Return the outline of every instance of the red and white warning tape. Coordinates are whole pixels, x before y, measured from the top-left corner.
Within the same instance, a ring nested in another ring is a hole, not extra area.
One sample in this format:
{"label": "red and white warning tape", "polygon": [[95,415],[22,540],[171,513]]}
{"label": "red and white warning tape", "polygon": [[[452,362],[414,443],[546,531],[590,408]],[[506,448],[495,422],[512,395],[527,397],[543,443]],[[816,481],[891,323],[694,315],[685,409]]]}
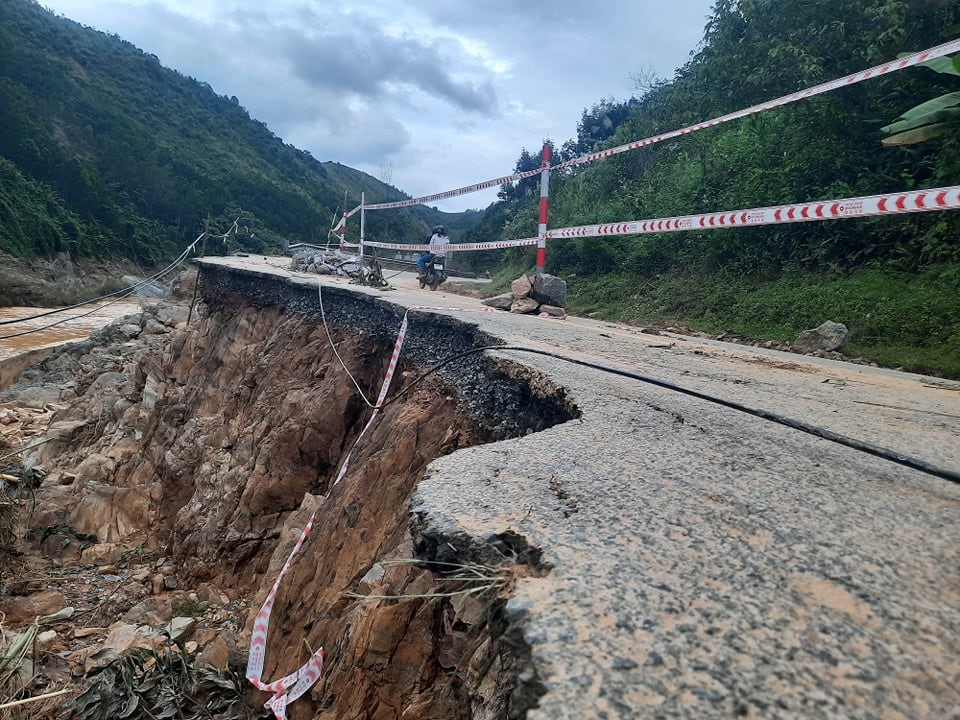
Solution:
{"label": "red and white warning tape", "polygon": [[[550,170],[557,170],[590,162],[637,149],[768,110],[907,68],[929,60],[960,52],[960,38],[935,47],[849,75],[715,118],[680,129],[642,139],[616,147],[584,155],[553,166]],[[532,170],[482,182],[432,195],[400,201],[358,206],[347,213],[348,218],[363,209],[370,210],[390,209],[428,203],[468,194],[540,174],[543,168]]]}
{"label": "red and white warning tape", "polygon": [[[428,203],[472,193],[541,174],[541,168],[537,169],[485,181],[455,189],[427,196],[399,201],[371,204],[363,207],[367,210],[378,210],[398,208]],[[360,205],[350,213],[360,211]]]}
{"label": "red and white warning tape", "polygon": [[[549,230],[546,235],[548,239],[643,234],[757,225],[783,224],[838,219],[861,216],[886,215],[960,209],[960,185],[905,193],[897,193],[721,212],[695,215],[570,227]],[[392,250],[427,252],[442,249],[450,251],[476,251],[538,245],[538,237],[480,243],[464,243],[439,246],[373,242],[365,242],[366,246]]]}
{"label": "red and white warning tape", "polygon": [[630,151],[728,122],[864,81],[871,78],[895,72],[920,63],[960,51],[960,39],[955,39],[944,44],[831,81],[772,100],[768,101],[684,128],[653,136],[616,147],[584,155],[554,166],[553,170],[578,165]]}
{"label": "red and white warning tape", "polygon": [[315,512],[310,518],[266,598],[264,603],[256,617],[252,633],[246,673],[247,678],[258,690],[273,693],[265,705],[280,720],[285,720],[287,705],[298,698],[308,690],[320,676],[323,664],[323,648],[318,649],[303,666],[279,680],[270,683],[262,682],[263,665],[266,652],[267,636],[271,612],[282,580],[289,570],[293,559],[311,532],[316,516]]}
{"label": "red and white warning tape", "polygon": [[365,242],[364,246],[385,249],[427,252],[446,251],[467,251],[501,249],[537,244],[537,238],[527,238],[523,239],[477,243],[446,244],[438,246],[426,244],[407,244],[376,242]]}
{"label": "red and white warning tape", "polygon": [[[866,216],[930,211],[960,208],[960,185],[915,192],[880,195],[716,213],[565,228],[548,231],[546,236],[551,239],[652,233],[740,226],[778,224]],[[273,695],[266,705],[279,720],[285,720],[287,705],[305,693],[320,678],[323,662],[323,648],[318,649],[302,667],[277,681],[266,683],[262,679],[270,616],[280,585],[294,558],[311,532],[316,516],[315,512],[307,522],[256,617],[252,634],[246,676],[255,687]],[[912,66],[934,58],[960,51],[960,38],[922,52],[764,103],[681,129],[579,157],[553,167],[558,169],[600,159],[714,126]],[[404,315],[390,362],[373,412],[341,466],[332,486],[337,485],[346,474],[353,449],[377,418],[393,378],[407,330],[409,310],[452,310],[494,312],[491,308],[475,309],[419,306],[410,308]],[[364,206],[368,210],[391,209],[432,202],[471,193],[540,174],[542,169],[527,171],[419,198]],[[451,251],[497,249],[537,244],[538,237],[498,242],[446,245],[445,249]],[[365,244],[386,249],[428,251],[432,246],[373,242]],[[344,226],[347,218],[364,208],[359,206],[343,214],[333,232]]]}
{"label": "red and white warning tape", "polygon": [[642,234],[756,225],[782,224],[857,217],[934,211],[960,208],[960,185],[905,193],[896,193],[731,211],[696,215],[580,226],[550,230],[547,237],[551,239]]}
{"label": "red and white warning tape", "polygon": [[[287,706],[305,693],[319,678],[322,670],[324,653],[323,648],[318,649],[303,666],[279,680],[268,683],[262,680],[263,668],[266,651],[270,618],[279,588],[294,559],[311,532],[317,515],[316,510],[310,517],[276,579],[255,619],[245,677],[259,690],[273,694],[264,706],[273,712],[277,720],[285,720]],[[352,453],[378,416],[385,400],[394,376],[403,344],[407,333],[409,312],[415,310],[470,312],[496,312],[491,308],[454,308],[434,306],[412,306],[404,313],[393,352],[372,414],[344,459],[331,488],[339,484],[348,471]],[[321,285],[318,280],[318,294]]]}

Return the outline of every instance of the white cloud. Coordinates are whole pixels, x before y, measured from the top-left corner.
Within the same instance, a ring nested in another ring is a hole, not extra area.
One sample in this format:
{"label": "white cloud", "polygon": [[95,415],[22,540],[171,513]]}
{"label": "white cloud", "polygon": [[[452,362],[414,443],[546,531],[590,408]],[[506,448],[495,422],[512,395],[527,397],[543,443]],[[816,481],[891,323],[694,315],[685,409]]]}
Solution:
{"label": "white cloud", "polygon": [[[510,173],[522,146],[534,152],[545,137],[561,142],[574,135],[582,110],[605,97],[627,99],[633,90],[630,73],[649,67],[659,76],[668,78],[698,44],[712,0],[677,0],[669,4],[595,0],[552,0],[548,3],[517,3],[513,0],[486,0],[482,4],[443,0],[369,0],[363,6],[278,0],[267,6],[257,0],[44,0],[44,5],[79,22],[116,34],[160,58],[162,63],[210,84],[220,94],[237,96],[243,106],[285,140],[310,152],[320,160],[334,160],[378,175],[385,163],[393,163],[392,183],[413,195],[425,195]],[[442,210],[482,207],[495,198],[495,190],[440,203]]]}

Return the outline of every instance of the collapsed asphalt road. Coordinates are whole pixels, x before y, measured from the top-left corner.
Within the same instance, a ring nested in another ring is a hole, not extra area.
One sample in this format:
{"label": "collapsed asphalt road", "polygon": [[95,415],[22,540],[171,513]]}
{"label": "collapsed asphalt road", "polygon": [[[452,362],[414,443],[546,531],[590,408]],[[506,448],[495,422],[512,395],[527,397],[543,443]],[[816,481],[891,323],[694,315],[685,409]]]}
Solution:
{"label": "collapsed asphalt road", "polygon": [[[549,573],[520,580],[506,609],[532,649],[533,674],[525,679],[542,694],[528,718],[741,717],[943,717],[960,705],[960,562],[960,486],[833,443],[667,390],[543,356],[502,352],[568,390],[582,417],[525,437],[459,450],[432,463],[416,493],[412,509],[424,527],[446,537],[460,534],[474,542],[511,532],[539,551],[539,562]],[[502,340],[662,377],[676,384],[797,419],[917,457],[953,472],[960,471],[960,384],[781,353],[652,335],[585,319],[551,320],[506,314],[454,313],[449,314]],[[419,289],[401,275],[393,292],[353,288],[402,306],[480,307],[477,300]],[[257,257],[205,261],[270,276],[291,275]],[[316,277],[293,280],[315,285]]]}

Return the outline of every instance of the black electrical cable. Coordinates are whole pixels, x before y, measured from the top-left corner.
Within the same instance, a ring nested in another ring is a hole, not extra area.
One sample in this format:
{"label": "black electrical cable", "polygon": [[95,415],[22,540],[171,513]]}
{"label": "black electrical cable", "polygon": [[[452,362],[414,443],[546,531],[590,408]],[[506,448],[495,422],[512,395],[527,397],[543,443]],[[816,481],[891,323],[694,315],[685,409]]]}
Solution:
{"label": "black electrical cable", "polygon": [[677,385],[669,381],[656,377],[588,361],[576,359],[553,352],[526,347],[506,345],[495,345],[475,348],[447,357],[412,381],[380,406],[380,410],[393,403],[427,377],[450,363],[467,356],[491,350],[528,352],[632,379],[684,394],[792,428],[901,465],[956,483],[960,483],[960,473],[936,467],[920,459],[862,441],[813,425],[765,410],[748,406]]}

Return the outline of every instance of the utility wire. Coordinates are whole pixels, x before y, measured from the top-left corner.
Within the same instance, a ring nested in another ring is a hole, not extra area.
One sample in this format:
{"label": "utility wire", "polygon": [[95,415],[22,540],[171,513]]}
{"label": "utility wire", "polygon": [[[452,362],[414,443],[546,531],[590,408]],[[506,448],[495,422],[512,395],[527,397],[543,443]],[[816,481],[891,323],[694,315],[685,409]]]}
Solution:
{"label": "utility wire", "polygon": [[643,382],[684,394],[792,428],[841,445],[956,483],[960,484],[960,473],[938,467],[917,458],[853,438],[798,420],[787,417],[759,408],[753,408],[739,403],[687,388],[657,377],[566,356],[549,351],[520,346],[502,345],[493,345],[474,348],[445,358],[402,388],[377,409],[382,409],[396,401],[423,380],[443,367],[461,358],[490,350],[527,352],[540,355]]}
{"label": "utility wire", "polygon": [[325,314],[322,296],[322,283],[318,281],[318,294],[322,323],[326,333],[331,349],[345,372],[357,390],[366,405],[370,408],[377,409],[376,405],[369,400],[361,388],[354,376],[347,367],[339,353],[333,339],[326,319]]}

